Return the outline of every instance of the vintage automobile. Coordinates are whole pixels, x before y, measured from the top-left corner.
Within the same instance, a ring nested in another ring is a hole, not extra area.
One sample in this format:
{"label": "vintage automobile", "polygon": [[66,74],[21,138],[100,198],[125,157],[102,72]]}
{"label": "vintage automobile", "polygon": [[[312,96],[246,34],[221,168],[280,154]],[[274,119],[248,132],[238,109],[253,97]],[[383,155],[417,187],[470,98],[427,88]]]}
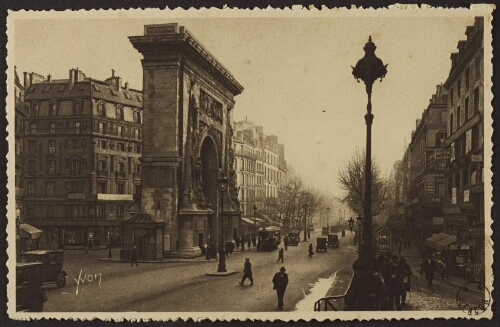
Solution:
{"label": "vintage automobile", "polygon": [[299,233],[295,232],[292,232],[288,234],[288,245],[298,246],[298,244],[300,241],[299,237]]}
{"label": "vintage automobile", "polygon": [[328,246],[333,247],[339,248],[340,244],[340,242],[337,234],[329,234],[328,237]]}
{"label": "vintage automobile", "polygon": [[43,264],[39,262],[26,262],[22,263],[16,263],[16,311],[22,311],[39,312],[43,311],[43,305],[46,300],[47,302],[47,295],[42,287],[42,283],[40,279],[40,274]]}
{"label": "vintage automobile", "polygon": [[317,237],[316,243],[316,252],[321,251],[327,252],[327,238],[325,237]]}
{"label": "vintage automobile", "polygon": [[18,256],[18,262],[23,263],[34,262],[41,263],[40,272],[39,274],[41,283],[45,284],[48,283],[56,283],[58,287],[65,287],[66,283],[67,273],[63,269],[63,254],[64,254],[62,250],[36,250],[32,251],[26,252]]}

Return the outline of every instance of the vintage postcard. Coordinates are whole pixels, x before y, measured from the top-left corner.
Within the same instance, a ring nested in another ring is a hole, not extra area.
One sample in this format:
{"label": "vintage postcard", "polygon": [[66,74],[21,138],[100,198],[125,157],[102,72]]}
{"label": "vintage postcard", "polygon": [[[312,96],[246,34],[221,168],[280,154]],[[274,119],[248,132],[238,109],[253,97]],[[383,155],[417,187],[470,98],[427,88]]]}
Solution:
{"label": "vintage postcard", "polygon": [[469,8],[442,9],[425,6],[394,6],[382,9],[335,9],[321,8],[257,9],[38,11],[8,11],[8,76],[7,117],[9,122],[8,189],[8,315],[13,319],[63,318],[67,319],[162,320],[319,320],[455,318],[475,319],[492,318],[493,241],[491,227],[492,89],[492,5],[473,5]]}

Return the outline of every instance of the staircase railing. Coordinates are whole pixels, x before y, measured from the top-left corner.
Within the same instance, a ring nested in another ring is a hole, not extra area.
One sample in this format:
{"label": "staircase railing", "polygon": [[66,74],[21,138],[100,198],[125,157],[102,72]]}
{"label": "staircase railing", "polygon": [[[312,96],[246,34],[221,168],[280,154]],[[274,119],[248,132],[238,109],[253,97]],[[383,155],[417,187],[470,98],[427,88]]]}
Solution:
{"label": "staircase railing", "polygon": [[348,286],[343,294],[324,297],[315,302],[314,307],[314,311],[330,311],[339,311],[339,308],[336,307],[333,302],[336,300],[344,299],[348,293],[353,279],[353,275],[350,280]]}

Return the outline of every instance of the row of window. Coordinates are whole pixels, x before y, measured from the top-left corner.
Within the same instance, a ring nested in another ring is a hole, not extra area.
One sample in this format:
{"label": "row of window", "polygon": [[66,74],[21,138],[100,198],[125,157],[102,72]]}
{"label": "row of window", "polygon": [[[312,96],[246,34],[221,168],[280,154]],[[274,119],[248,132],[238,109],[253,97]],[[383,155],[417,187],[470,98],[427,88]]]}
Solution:
{"label": "row of window", "polygon": [[[459,99],[462,93],[462,91],[466,90],[470,87],[471,77],[471,67],[469,66],[462,75],[458,77],[456,83],[451,87],[450,92],[450,98],[451,106],[453,106],[455,100]],[[479,54],[475,59],[473,64],[474,74],[474,80],[480,79],[481,73],[481,57]],[[454,96],[454,92],[456,89],[457,95],[456,99]],[[462,80],[464,80],[464,85],[462,84]]]}
{"label": "row of window", "polygon": [[[37,196],[56,196],[56,185],[63,183],[54,181],[45,182],[44,189],[43,189],[37,193],[37,181],[27,181],[27,192],[28,196],[32,197]],[[64,182],[64,190],[73,193],[84,193],[88,191],[86,188],[86,181],[72,181],[70,182]],[[138,188],[139,187],[137,184],[133,184],[132,192],[127,193],[127,188],[125,182],[117,181],[115,190],[117,191],[113,194],[137,194]],[[99,193],[104,194],[108,194],[110,182],[106,180],[99,180],[98,185],[98,189]]]}
{"label": "row of window", "polygon": [[31,122],[29,131],[30,135],[45,134],[49,134],[64,133],[73,133],[78,134],[82,133],[82,130],[86,132],[87,124],[86,120],[83,123],[79,121],[71,122],[72,125],[70,126],[70,122],[67,122],[65,128],[62,122],[57,123],[55,122],[49,122],[49,126],[48,130],[40,129],[39,128],[38,122]]}
{"label": "row of window", "polygon": [[473,95],[472,112],[470,112],[470,104],[469,97],[465,97],[464,104],[463,102],[464,108],[463,106],[464,112],[462,117],[462,105],[457,106],[456,113],[456,122],[455,124],[453,112],[450,113],[449,124],[449,128],[450,134],[452,133],[462,125],[466,123],[470,117],[474,116],[479,111],[480,99],[480,92],[479,87],[475,87]]}
{"label": "row of window", "polygon": [[[124,121],[125,119],[124,110],[122,106],[118,105],[116,109],[115,110],[115,117],[112,117],[106,107],[104,102],[100,101],[97,105],[97,113],[99,116],[113,118]],[[138,123],[142,123],[141,116],[139,110],[135,109],[133,111],[133,122]]]}
{"label": "row of window", "polygon": [[[98,133],[103,134],[111,135],[115,135],[119,137],[126,137],[133,138],[137,140],[141,140],[142,136],[141,135],[141,129],[137,128],[129,128],[128,126],[116,125],[110,122],[98,121]],[[115,129],[116,126],[116,131]]]}
{"label": "row of window", "polygon": [[127,145],[123,142],[115,142],[114,140],[98,139],[96,141],[96,146],[101,149],[109,149],[124,152],[130,152],[134,151],[136,153],[141,153],[141,145],[135,144],[137,145],[127,144]]}

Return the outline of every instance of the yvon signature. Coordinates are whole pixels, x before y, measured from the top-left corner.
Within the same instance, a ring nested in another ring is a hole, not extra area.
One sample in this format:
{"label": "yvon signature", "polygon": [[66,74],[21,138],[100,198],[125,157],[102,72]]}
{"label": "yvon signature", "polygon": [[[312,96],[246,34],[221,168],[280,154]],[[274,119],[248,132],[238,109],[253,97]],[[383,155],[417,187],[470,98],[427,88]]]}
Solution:
{"label": "yvon signature", "polygon": [[83,274],[83,270],[81,268],[78,279],[74,278],[75,281],[77,285],[76,294],[77,295],[79,294],[79,290],[80,284],[82,285],[89,284],[98,283],[98,287],[100,287],[102,279],[102,273],[88,274]]}

